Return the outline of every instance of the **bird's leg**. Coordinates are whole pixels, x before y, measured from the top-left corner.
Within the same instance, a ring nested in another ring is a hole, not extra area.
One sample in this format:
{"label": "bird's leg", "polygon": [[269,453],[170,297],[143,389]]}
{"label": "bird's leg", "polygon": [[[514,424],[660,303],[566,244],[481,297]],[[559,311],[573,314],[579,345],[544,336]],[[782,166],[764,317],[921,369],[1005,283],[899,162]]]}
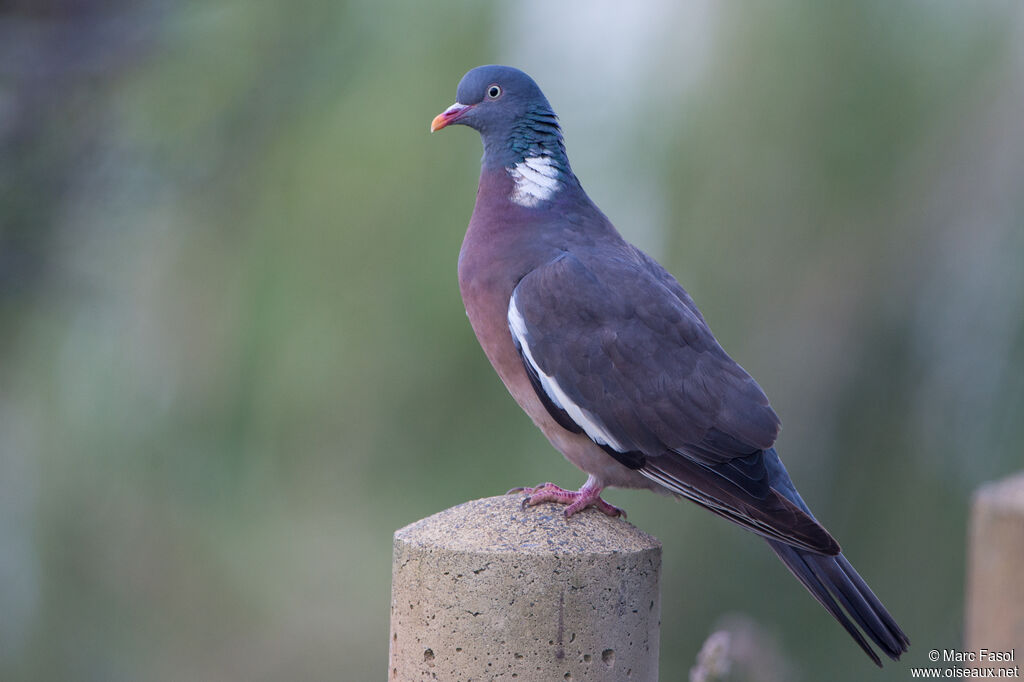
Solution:
{"label": "bird's leg", "polygon": [[626,517],[625,511],[606,502],[599,496],[604,487],[599,484],[594,476],[589,476],[586,482],[579,491],[566,490],[549,482],[532,488],[522,488],[514,489],[508,492],[524,491],[528,496],[523,500],[522,507],[532,506],[546,502],[550,502],[567,505],[564,513],[567,518],[584,509],[592,506],[604,514],[614,517]]}

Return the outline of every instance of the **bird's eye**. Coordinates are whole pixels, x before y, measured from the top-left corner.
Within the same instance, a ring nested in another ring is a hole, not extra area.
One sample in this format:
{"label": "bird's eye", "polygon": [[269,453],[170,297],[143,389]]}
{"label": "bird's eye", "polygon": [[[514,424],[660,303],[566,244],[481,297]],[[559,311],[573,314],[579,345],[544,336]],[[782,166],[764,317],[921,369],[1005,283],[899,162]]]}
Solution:
{"label": "bird's eye", "polygon": [[494,84],[488,88],[487,93],[488,98],[493,99],[497,99],[501,94],[502,90],[498,85]]}

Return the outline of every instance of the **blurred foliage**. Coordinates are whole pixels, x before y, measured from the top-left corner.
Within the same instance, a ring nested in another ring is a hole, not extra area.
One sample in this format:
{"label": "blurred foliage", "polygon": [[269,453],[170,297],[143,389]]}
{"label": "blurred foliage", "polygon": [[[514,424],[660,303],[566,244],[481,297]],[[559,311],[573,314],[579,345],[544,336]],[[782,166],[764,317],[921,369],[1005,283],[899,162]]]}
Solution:
{"label": "blurred foliage", "polygon": [[[624,233],[652,250],[695,296],[724,346],[760,380],[787,426],[779,445],[806,498],[910,635],[915,647],[877,678],[902,680],[929,648],[955,647],[961,638],[965,519],[972,488],[1020,467],[1024,424],[1024,14],[1017,3],[639,3],[435,3],[50,0],[3,4],[0,21],[0,680],[379,679],[386,666],[391,531],[458,502],[545,480],[577,485],[583,478],[548,446],[494,378],[465,321],[455,282],[456,257],[475,194],[479,141],[465,129],[427,135],[429,119],[451,102],[461,73],[480,63],[511,62],[534,75],[562,116],[576,173]],[[691,506],[632,492],[611,492],[636,524],[664,540],[662,677],[681,680],[722,613],[743,612],[773,634],[789,665],[806,679],[863,680],[871,665],[760,543]]]}

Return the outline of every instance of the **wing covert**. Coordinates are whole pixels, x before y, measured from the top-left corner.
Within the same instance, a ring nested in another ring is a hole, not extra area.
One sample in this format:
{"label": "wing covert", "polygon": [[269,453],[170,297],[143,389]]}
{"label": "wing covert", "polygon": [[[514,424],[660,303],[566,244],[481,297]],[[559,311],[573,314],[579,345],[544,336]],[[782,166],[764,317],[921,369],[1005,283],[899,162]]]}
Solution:
{"label": "wing covert", "polygon": [[757,383],[723,351],[698,312],[669,288],[639,259],[605,257],[587,262],[572,254],[565,253],[524,277],[515,288],[509,304],[510,331],[543,398],[557,406],[597,442],[623,452],[638,450],[651,457],[672,450],[713,467],[772,446],[780,423]]}

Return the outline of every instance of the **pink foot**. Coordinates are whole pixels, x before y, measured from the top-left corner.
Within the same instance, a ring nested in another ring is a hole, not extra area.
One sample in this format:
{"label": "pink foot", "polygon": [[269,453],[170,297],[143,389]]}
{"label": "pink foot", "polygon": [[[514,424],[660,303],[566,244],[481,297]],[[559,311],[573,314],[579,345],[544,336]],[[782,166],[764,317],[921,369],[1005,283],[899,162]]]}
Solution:
{"label": "pink foot", "polygon": [[625,511],[606,502],[599,496],[604,487],[597,484],[593,477],[589,477],[587,481],[579,491],[566,490],[549,482],[532,488],[516,488],[508,492],[526,492],[528,496],[524,499],[522,504],[523,508],[547,502],[567,505],[564,512],[566,519],[584,509],[592,506],[601,512],[612,517],[626,517]]}

